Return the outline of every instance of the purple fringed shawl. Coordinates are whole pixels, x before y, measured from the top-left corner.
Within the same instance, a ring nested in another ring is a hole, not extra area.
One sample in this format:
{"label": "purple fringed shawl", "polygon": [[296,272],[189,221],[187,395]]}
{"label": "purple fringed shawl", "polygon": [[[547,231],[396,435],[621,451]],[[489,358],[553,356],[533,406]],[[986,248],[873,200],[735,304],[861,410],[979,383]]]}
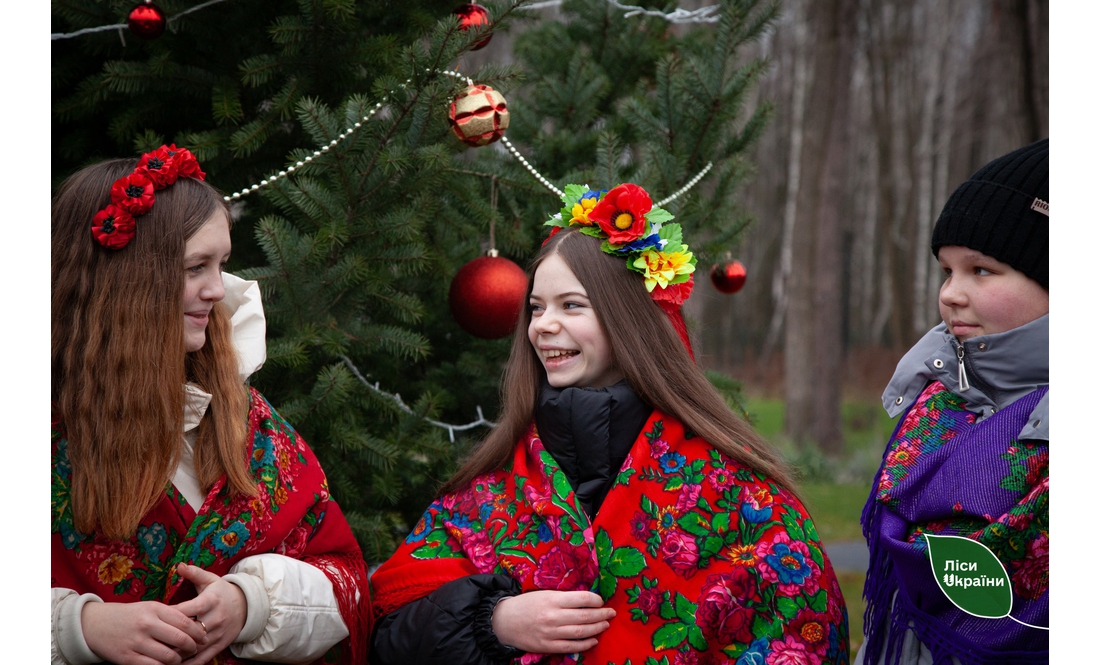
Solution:
{"label": "purple fringed shawl", "polygon": [[1046,385],[975,425],[975,416],[965,410],[965,400],[935,381],[926,388],[902,418],[886,449],[884,460],[861,519],[870,550],[870,566],[864,590],[867,605],[864,622],[866,636],[865,663],[874,665],[885,651],[887,663],[899,663],[901,641],[908,628],[931,650],[935,663],[950,663],[952,655],[964,663],[1046,663],[1048,659],[1048,631],[1023,626],[1009,618],[991,619],[972,616],[956,608],[940,590],[934,577],[922,533],[965,536],[986,544],[1004,564],[1013,584],[1013,617],[1033,626],[1048,626],[1048,553],[1049,549],[1047,441],[1017,441],[1016,437],[1047,389]]}

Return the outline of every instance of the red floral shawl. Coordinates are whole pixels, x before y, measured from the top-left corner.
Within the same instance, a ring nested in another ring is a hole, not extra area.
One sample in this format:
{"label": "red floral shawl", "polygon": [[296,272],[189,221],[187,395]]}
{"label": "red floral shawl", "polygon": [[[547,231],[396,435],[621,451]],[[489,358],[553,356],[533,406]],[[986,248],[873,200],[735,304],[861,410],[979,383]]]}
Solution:
{"label": "red floral shawl", "polygon": [[819,665],[848,662],[848,622],[843,596],[813,524],[799,500],[773,482],[717,452],[703,440],[688,433],[676,419],[655,411],[646,422],[593,523],[578,506],[568,479],[541,443],[533,425],[516,447],[513,460],[506,468],[480,476],[462,491],[436,499],[396,553],[372,577],[376,616],[382,616],[458,577],[481,573],[506,573],[518,580],[524,589],[594,590],[618,613],[594,649],[578,655],[545,657],[529,653],[520,662],[613,664],[715,665],[722,663]]}
{"label": "red floral shawl", "polygon": [[[196,596],[194,586],[174,573],[178,563],[188,563],[225,576],[233,564],[250,555],[274,552],[316,565],[331,580],[342,617],[351,635],[333,648],[318,662],[360,664],[364,662],[371,621],[366,570],[358,544],[337,504],[330,498],[326,478],[310,447],[255,389],[251,389],[249,414],[250,468],[259,490],[258,497],[232,497],[224,476],[212,486],[203,505],[196,511],[170,483],[159,503],[143,518],[133,539],[116,541],[99,534],[79,534],[74,527],[70,499],[71,471],[64,428],[56,416],[52,419],[51,542],[51,586],[69,588],[81,593],[95,593],[109,603],[151,600],[175,604]],[[227,649],[216,660],[220,663],[242,663]]]}

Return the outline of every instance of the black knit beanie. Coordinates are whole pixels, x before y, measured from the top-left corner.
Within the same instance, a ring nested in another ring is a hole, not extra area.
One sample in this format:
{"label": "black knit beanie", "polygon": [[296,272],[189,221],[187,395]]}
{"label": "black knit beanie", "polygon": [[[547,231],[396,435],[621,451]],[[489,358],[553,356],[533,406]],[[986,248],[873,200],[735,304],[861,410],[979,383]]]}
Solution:
{"label": "black knit beanie", "polygon": [[933,230],[931,241],[932,252],[937,255],[940,247],[950,245],[962,246],[979,251],[1009,265],[1039,283],[1044,289],[1048,289],[1048,142],[1047,138],[993,160],[983,167],[956,189],[947,202]]}

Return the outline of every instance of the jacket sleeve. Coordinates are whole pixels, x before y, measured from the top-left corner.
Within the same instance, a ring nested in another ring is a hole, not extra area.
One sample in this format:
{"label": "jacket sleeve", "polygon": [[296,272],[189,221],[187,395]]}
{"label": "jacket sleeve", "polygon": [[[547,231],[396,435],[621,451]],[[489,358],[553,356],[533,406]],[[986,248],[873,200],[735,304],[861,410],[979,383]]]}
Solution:
{"label": "jacket sleeve", "polygon": [[478,574],[457,579],[443,585],[428,596],[412,602],[386,616],[379,622],[374,634],[370,660],[372,665],[402,665],[410,662],[425,665],[495,665],[506,663],[522,655],[522,651],[501,644],[492,631],[491,618],[496,605],[502,598],[518,595],[521,589],[517,581],[506,575]]}
{"label": "jacket sleeve", "polygon": [[229,648],[236,657],[273,662],[307,662],[320,657],[331,647],[347,637],[349,633],[340,613],[331,582],[322,571],[309,563],[278,554],[269,553],[247,557],[234,565],[224,579],[240,587],[247,600],[246,622],[236,642]]}
{"label": "jacket sleeve", "polygon": [[51,626],[51,665],[85,665],[101,662],[100,658],[89,648],[83,636],[81,622],[81,611],[87,602],[103,602],[98,596],[89,593],[81,595],[71,589],[59,588],[51,588],[52,617]]}

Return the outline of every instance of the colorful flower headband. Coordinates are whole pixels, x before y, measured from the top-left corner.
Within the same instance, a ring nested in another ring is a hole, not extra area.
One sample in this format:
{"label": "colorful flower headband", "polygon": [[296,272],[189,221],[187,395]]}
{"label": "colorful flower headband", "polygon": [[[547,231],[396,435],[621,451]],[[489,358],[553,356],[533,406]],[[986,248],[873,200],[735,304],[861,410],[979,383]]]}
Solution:
{"label": "colorful flower headband", "polygon": [[92,232],[97,242],[108,249],[120,249],[126,246],[134,236],[136,227],[136,218],[149,212],[155,201],[154,191],[163,189],[175,183],[178,178],[183,177],[205,180],[205,175],[193,154],[188,149],[178,148],[174,144],[167,146],[163,145],[155,151],[143,154],[134,172],[113,182],[110,193],[112,202],[93,217]]}
{"label": "colorful flower headband", "polygon": [[681,224],[667,222],[674,217],[662,208],[654,207],[648,193],[637,185],[626,183],[609,190],[596,191],[581,185],[567,185],[562,199],[565,205],[560,214],[556,214],[545,224],[554,227],[549,237],[570,226],[578,226],[580,233],[602,239],[601,249],[606,253],[626,258],[628,268],[643,275],[646,289],[655,301],[681,305],[691,294],[694,283],[694,273],[697,260],[682,241]]}

